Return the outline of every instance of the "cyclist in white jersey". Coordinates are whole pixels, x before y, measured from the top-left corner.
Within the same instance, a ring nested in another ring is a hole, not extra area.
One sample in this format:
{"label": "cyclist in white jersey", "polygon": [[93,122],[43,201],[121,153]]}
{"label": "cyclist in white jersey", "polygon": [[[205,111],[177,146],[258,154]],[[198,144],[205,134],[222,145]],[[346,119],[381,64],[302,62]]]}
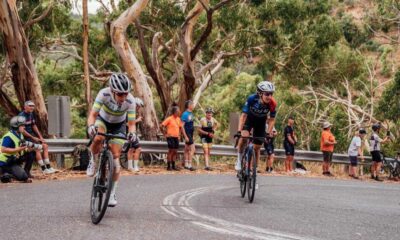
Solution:
{"label": "cyclist in white jersey", "polygon": [[[110,78],[109,83],[109,87],[100,90],[95,100],[95,102],[87,120],[89,136],[94,136],[97,132],[114,134],[115,135],[126,136],[128,141],[134,142],[137,139],[135,122],[136,116],[136,106],[134,97],[129,93],[131,89],[131,84],[129,79],[124,73],[113,73]],[[117,204],[115,191],[117,187],[121,168],[119,158],[124,141],[119,139],[112,139],[110,142],[110,149],[113,155],[115,169],[113,179],[114,182],[110,198],[108,205],[112,207]],[[104,136],[96,135],[91,146],[92,157],[88,166],[87,171],[87,176],[94,176],[102,141],[104,140]],[[128,127],[128,135],[126,135],[126,124]]]}

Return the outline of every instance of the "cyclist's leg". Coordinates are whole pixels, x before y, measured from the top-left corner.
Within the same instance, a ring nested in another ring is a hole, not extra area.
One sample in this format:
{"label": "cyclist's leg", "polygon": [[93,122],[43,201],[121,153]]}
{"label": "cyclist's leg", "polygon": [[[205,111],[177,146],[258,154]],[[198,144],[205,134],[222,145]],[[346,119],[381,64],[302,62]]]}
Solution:
{"label": "cyclist's leg", "polygon": [[262,145],[260,144],[254,144],[254,148],[256,159],[256,165],[258,166],[260,155],[260,150]]}
{"label": "cyclist's leg", "polygon": [[[114,161],[114,170],[113,180],[114,182],[119,180],[121,170],[121,166],[119,160],[121,152],[122,147],[123,146],[117,143],[111,143],[110,145],[110,149],[112,153]],[[115,141],[114,139],[113,141]]]}
{"label": "cyclist's leg", "polygon": [[[241,169],[241,159],[242,159],[245,147],[247,144],[248,139],[240,138],[238,142],[237,149],[237,158],[235,166],[235,170],[240,171]],[[248,129],[246,129],[246,125],[243,130],[241,132],[241,136],[244,137],[249,137],[250,134]]]}
{"label": "cyclist's leg", "polygon": [[[90,147],[90,149],[94,157],[100,153],[102,146],[102,144],[100,144],[104,141],[104,137],[99,135],[96,135]],[[97,131],[100,133],[105,133],[107,132],[107,128],[106,123],[105,123],[100,119],[96,119],[95,124],[96,128],[97,126]]]}
{"label": "cyclist's leg", "polygon": [[[98,163],[98,159],[102,146],[102,142],[104,141],[104,137],[97,134],[94,138],[92,143],[90,147],[91,154],[91,158],[86,172],[87,176],[94,176],[94,175],[96,171],[96,166]],[[99,134],[100,133],[104,133],[107,131],[106,124],[98,118],[95,123],[96,127],[97,126]]]}
{"label": "cyclist's leg", "polygon": [[128,170],[133,170],[133,160],[135,152],[135,149],[131,148],[128,151],[127,155],[128,163]]}
{"label": "cyclist's leg", "polygon": [[209,165],[209,147],[206,139],[204,138],[201,139],[203,148],[204,154],[205,167],[207,168]]}
{"label": "cyclist's leg", "polygon": [[140,147],[136,148],[133,156],[134,165],[134,169],[135,171],[139,171],[139,159],[141,151],[141,147],[139,146]]}
{"label": "cyclist's leg", "polygon": [[255,137],[254,142],[253,140],[254,145],[254,149],[256,157],[256,165],[258,166],[260,155],[260,151],[261,147],[265,140],[265,131],[266,131],[264,122],[261,122],[254,126],[253,133],[253,137]]}
{"label": "cyclist's leg", "polygon": [[141,152],[141,148],[138,140],[136,140],[136,141],[130,144],[130,148],[127,155],[128,159],[128,170],[135,171],[139,171],[139,165],[138,167],[139,157]]}

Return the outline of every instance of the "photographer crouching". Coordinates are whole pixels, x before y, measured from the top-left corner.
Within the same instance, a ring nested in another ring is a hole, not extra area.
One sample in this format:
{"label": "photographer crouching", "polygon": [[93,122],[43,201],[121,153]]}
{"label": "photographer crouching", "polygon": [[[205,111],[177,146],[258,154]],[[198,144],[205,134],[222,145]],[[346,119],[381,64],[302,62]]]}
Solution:
{"label": "photographer crouching", "polygon": [[26,118],[25,117],[19,116],[14,116],[10,121],[10,131],[5,134],[2,138],[0,158],[0,178],[2,182],[10,182],[12,178],[14,178],[19,181],[26,182],[32,182],[32,180],[28,178],[28,176],[24,169],[21,166],[24,160],[23,156],[26,150],[32,149],[27,145],[39,148],[42,146],[38,145],[34,146],[34,144],[30,142],[25,142],[22,133],[24,130]]}

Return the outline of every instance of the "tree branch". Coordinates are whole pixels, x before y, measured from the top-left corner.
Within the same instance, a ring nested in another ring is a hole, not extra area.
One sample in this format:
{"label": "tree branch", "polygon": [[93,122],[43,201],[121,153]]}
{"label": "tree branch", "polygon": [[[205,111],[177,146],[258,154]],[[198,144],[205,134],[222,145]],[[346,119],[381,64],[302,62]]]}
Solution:
{"label": "tree branch", "polygon": [[205,10],[206,10],[207,14],[207,24],[206,28],[192,50],[190,52],[192,62],[193,61],[200,50],[202,46],[212,32],[213,23],[212,19],[213,15],[214,12],[222,7],[232,1],[233,0],[225,0],[218,3],[215,7],[211,8],[208,9],[206,5],[204,4],[202,0],[199,0]]}
{"label": "tree branch", "polygon": [[33,19],[30,19],[25,23],[24,28],[25,30],[29,28],[36,23],[41,21],[47,17],[51,12],[52,11],[55,4],[55,2],[51,2],[47,7],[42,13],[41,15]]}
{"label": "tree branch", "polygon": [[210,81],[211,80],[213,75],[219,71],[222,66],[224,62],[223,58],[222,60],[220,60],[218,64],[211,70],[198,89],[193,101],[195,107],[197,105],[201,96],[201,95],[208,86]]}

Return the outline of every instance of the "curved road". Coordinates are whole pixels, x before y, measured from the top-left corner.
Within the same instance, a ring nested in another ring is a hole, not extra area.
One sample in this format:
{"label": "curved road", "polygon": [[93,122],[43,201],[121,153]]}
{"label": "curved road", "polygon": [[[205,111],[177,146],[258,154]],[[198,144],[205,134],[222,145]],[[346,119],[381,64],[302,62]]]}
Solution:
{"label": "curved road", "polygon": [[12,185],[0,188],[0,239],[86,239],[213,239],[267,239],[271,240],[326,239],[361,239],[381,240],[400,239],[400,185],[364,182],[291,177],[259,177],[260,186],[253,204],[249,204],[246,198],[240,198],[238,183],[233,175],[140,175],[123,177],[118,187],[118,207],[108,209],[101,223],[95,226],[91,224],[89,213],[89,200],[92,180],[88,179],[54,182]]}

